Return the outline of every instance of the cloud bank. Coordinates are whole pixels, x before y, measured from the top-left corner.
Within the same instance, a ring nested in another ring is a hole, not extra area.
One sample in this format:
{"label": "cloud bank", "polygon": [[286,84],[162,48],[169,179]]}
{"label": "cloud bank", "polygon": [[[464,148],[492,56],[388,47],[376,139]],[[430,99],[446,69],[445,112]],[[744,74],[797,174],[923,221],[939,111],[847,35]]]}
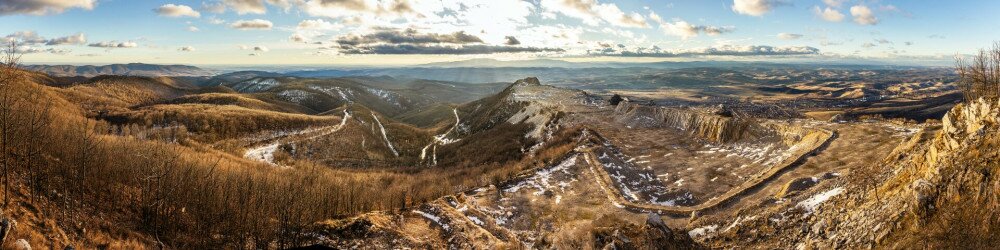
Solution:
{"label": "cloud bank", "polygon": [[172,17],[191,17],[198,18],[202,15],[190,7],[185,5],[165,4],[153,10],[161,16]]}
{"label": "cloud bank", "polygon": [[273,27],[273,23],[267,20],[259,19],[254,19],[252,20],[240,20],[233,22],[230,26],[231,28],[243,30],[269,30]]}
{"label": "cloud bank", "polygon": [[96,0],[4,0],[0,2],[0,15],[14,15],[18,14],[37,15],[59,14],[68,9],[75,8],[90,10],[94,8],[96,4]]}

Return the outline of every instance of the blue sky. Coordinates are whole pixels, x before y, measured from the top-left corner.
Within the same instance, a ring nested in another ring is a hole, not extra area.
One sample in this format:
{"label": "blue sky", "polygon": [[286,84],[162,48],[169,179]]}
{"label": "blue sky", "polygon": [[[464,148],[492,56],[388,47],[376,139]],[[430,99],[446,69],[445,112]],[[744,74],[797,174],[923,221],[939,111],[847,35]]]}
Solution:
{"label": "blue sky", "polygon": [[94,64],[140,62],[150,63],[215,64],[381,64],[400,65],[477,58],[515,59],[554,58],[576,61],[756,60],[766,61],[805,60],[833,61],[874,60],[913,64],[948,64],[956,54],[969,54],[999,38],[1000,23],[993,12],[1000,9],[1000,1],[721,0],[684,1],[506,0],[459,1],[455,0],[347,0],[343,1],[283,0],[130,1],[122,0],[21,0],[0,2],[0,38],[18,41],[26,63]]}

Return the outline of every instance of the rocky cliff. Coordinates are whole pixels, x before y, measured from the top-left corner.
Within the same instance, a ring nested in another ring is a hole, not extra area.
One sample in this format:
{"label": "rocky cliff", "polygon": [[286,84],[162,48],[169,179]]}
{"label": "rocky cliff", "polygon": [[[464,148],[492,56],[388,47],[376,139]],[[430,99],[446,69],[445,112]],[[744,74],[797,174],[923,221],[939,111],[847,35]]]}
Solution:
{"label": "rocky cliff", "polygon": [[758,211],[742,211],[746,215],[756,219],[745,220],[728,234],[720,234],[717,239],[704,240],[717,247],[733,246],[734,242],[749,240],[763,246],[784,245],[796,245],[801,248],[835,249],[840,248],[946,248],[984,249],[993,248],[1000,239],[1000,213],[1000,178],[995,177],[1000,171],[1000,123],[1000,101],[981,99],[974,102],[958,105],[945,115],[941,124],[928,126],[903,143],[883,160],[862,168],[852,169],[849,174],[827,185],[812,191],[808,199]]}
{"label": "rocky cliff", "polygon": [[738,119],[716,115],[710,109],[696,108],[685,108],[654,106],[644,105],[626,101],[622,101],[615,108],[616,120],[624,125],[632,127],[660,127],[671,128],[687,132],[698,137],[715,142],[728,143],[742,141],[759,141],[778,140],[790,145],[801,139],[808,132],[800,127],[753,119]]}

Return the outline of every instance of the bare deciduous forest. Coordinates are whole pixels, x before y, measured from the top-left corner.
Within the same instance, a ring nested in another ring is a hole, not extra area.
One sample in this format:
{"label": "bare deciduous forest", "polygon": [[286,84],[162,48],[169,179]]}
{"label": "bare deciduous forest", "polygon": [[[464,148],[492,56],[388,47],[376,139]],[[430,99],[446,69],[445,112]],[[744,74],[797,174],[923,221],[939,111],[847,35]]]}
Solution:
{"label": "bare deciduous forest", "polygon": [[[106,239],[136,239],[135,246],[121,245],[111,248],[133,248],[150,241],[178,248],[281,248],[301,245],[304,234],[316,222],[377,210],[395,210],[474,187],[497,183],[517,175],[520,171],[548,163],[570,149],[572,134],[560,134],[554,144],[530,160],[520,160],[514,155],[452,169],[428,169],[401,173],[379,170],[338,170],[298,160],[294,171],[278,169],[214,149],[203,143],[270,129],[303,127],[320,123],[336,123],[338,118],[274,113],[231,107],[188,106],[141,109],[137,111],[112,111],[96,115],[100,120],[88,117],[94,111],[83,101],[83,107],[67,100],[65,91],[39,84],[46,76],[18,69],[18,55],[10,45],[6,50],[0,83],[0,160],[3,173],[4,205],[6,213],[30,213],[47,223],[37,227],[61,227],[67,230],[64,236],[86,248],[107,246],[98,245]],[[131,101],[115,98],[131,105],[142,105],[144,97]],[[49,237],[41,235],[23,235],[23,230],[14,232],[20,238]],[[488,142],[477,147],[510,145]],[[134,235],[130,232],[144,232],[149,238]],[[492,152],[491,148],[479,148],[480,152]],[[210,109],[195,112],[187,109]],[[123,96],[138,97],[129,92]]]}

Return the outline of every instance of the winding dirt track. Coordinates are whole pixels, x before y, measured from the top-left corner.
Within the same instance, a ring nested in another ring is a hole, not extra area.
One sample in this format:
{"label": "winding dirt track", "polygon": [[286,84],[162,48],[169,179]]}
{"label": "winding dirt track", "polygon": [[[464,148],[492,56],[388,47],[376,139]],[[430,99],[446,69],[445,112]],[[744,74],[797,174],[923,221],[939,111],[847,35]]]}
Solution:
{"label": "winding dirt track", "polygon": [[773,166],[764,174],[742,184],[719,197],[694,206],[671,206],[637,203],[626,200],[614,185],[610,176],[600,163],[596,162],[597,157],[590,147],[582,149],[586,160],[591,169],[597,176],[598,183],[607,194],[608,198],[613,202],[629,209],[645,212],[653,212],[663,215],[686,216],[715,209],[753,191],[779,176],[780,174],[801,164],[809,157],[819,152],[835,139],[837,133],[827,130],[817,130],[806,135],[799,143],[805,143],[809,147],[804,147],[790,157]]}

